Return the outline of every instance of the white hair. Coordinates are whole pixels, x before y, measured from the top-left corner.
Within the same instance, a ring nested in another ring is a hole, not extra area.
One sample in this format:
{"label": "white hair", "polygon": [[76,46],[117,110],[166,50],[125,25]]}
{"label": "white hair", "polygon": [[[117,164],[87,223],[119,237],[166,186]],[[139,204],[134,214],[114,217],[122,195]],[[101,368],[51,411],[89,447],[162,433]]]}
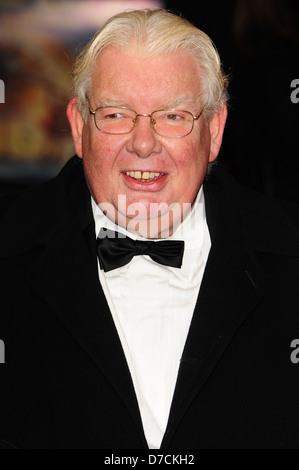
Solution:
{"label": "white hair", "polygon": [[78,56],[73,69],[73,75],[74,93],[77,98],[78,107],[85,121],[88,117],[88,95],[92,74],[98,58],[107,47],[118,47],[122,49],[135,48],[152,55],[171,53],[182,50],[191,55],[198,62],[201,72],[201,82],[203,90],[203,99],[205,104],[204,115],[208,123],[216,112],[217,113],[228,99],[227,89],[228,85],[228,78],[223,71],[219,55],[212,41],[206,34],[186,20],[163,9],[156,10],[142,10],[128,11],[117,15],[108,20],[105,25],[101,28]]}

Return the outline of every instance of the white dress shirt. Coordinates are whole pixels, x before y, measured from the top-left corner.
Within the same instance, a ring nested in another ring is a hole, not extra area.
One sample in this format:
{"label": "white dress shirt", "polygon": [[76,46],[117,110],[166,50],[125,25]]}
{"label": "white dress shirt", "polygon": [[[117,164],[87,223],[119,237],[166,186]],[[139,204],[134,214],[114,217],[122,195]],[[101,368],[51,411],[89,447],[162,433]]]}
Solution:
{"label": "white dress shirt", "polygon": [[[185,248],[182,268],[178,269],[159,265],[146,256],[136,256],[128,265],[107,273],[99,268],[99,276],[124,352],[132,378],[138,402],[146,438],[150,449],[159,449],[166,429],[180,364],[210,249],[211,241],[207,224],[203,189],[201,189],[193,209],[169,240],[185,240]],[[135,236],[115,224],[105,216],[93,199],[92,204],[97,237],[102,227],[123,233],[134,239],[144,240],[143,238]]]}

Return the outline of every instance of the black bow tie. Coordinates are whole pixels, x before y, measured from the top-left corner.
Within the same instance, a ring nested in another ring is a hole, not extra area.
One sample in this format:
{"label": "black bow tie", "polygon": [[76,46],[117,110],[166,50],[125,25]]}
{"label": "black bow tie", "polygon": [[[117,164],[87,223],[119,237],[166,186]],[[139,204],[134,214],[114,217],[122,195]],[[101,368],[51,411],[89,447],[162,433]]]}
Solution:
{"label": "black bow tie", "polygon": [[151,241],[135,241],[130,238],[116,232],[102,228],[97,241],[97,249],[101,268],[106,272],[108,272],[127,265],[132,260],[134,256],[143,255],[150,256],[152,260],[162,265],[177,268],[181,268],[183,259],[184,249],[184,241],[161,241],[157,242]]}

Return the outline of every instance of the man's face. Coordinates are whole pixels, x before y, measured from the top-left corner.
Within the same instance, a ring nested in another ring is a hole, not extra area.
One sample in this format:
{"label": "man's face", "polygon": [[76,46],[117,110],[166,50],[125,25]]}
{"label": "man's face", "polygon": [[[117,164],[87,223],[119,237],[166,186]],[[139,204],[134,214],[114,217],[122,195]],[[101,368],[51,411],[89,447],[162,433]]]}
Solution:
{"label": "man's face", "polygon": [[[98,204],[107,203],[120,212],[127,222],[136,216],[136,210],[128,215],[128,208],[134,204],[134,209],[142,208],[141,215],[145,210],[149,218],[151,205],[165,203],[168,207],[177,202],[180,206],[193,203],[205,177],[208,163],[216,159],[220,147],[226,116],[226,109],[212,120],[210,126],[205,123],[203,116],[194,123],[194,128],[191,134],[182,138],[172,138],[162,137],[156,134],[148,117],[139,117],[136,125],[130,134],[122,135],[110,135],[100,132],[95,125],[93,116],[91,114],[86,125],[78,114],[75,99],[69,105],[68,114],[72,127],[77,153],[83,160],[87,182],[94,198]],[[136,55],[109,47],[99,58],[93,73],[89,95],[90,105],[92,109],[109,104],[115,106],[125,106],[141,114],[150,114],[157,110],[172,108],[189,111],[195,116],[201,112],[205,104],[202,99],[202,92],[200,70],[194,59],[186,53],[178,52],[171,54],[152,57]],[[154,181],[142,182],[127,174],[133,172],[137,177],[144,172],[160,174]],[[126,207],[119,206],[119,195],[125,197]]]}

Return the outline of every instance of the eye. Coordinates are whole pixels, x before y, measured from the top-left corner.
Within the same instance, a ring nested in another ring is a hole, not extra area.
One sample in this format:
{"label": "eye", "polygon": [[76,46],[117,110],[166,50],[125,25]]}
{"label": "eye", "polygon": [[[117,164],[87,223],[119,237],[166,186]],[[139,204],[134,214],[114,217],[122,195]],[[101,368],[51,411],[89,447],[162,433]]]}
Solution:
{"label": "eye", "polygon": [[109,120],[115,120],[120,119],[126,117],[123,114],[119,113],[115,113],[111,114],[108,114],[104,116],[104,119]]}
{"label": "eye", "polygon": [[184,117],[178,114],[168,114],[164,117],[168,120],[171,121],[176,121],[184,119],[182,118]]}
{"label": "eye", "polygon": [[169,124],[181,124],[186,121],[186,116],[184,112],[176,111],[165,112],[161,117],[161,120]]}

